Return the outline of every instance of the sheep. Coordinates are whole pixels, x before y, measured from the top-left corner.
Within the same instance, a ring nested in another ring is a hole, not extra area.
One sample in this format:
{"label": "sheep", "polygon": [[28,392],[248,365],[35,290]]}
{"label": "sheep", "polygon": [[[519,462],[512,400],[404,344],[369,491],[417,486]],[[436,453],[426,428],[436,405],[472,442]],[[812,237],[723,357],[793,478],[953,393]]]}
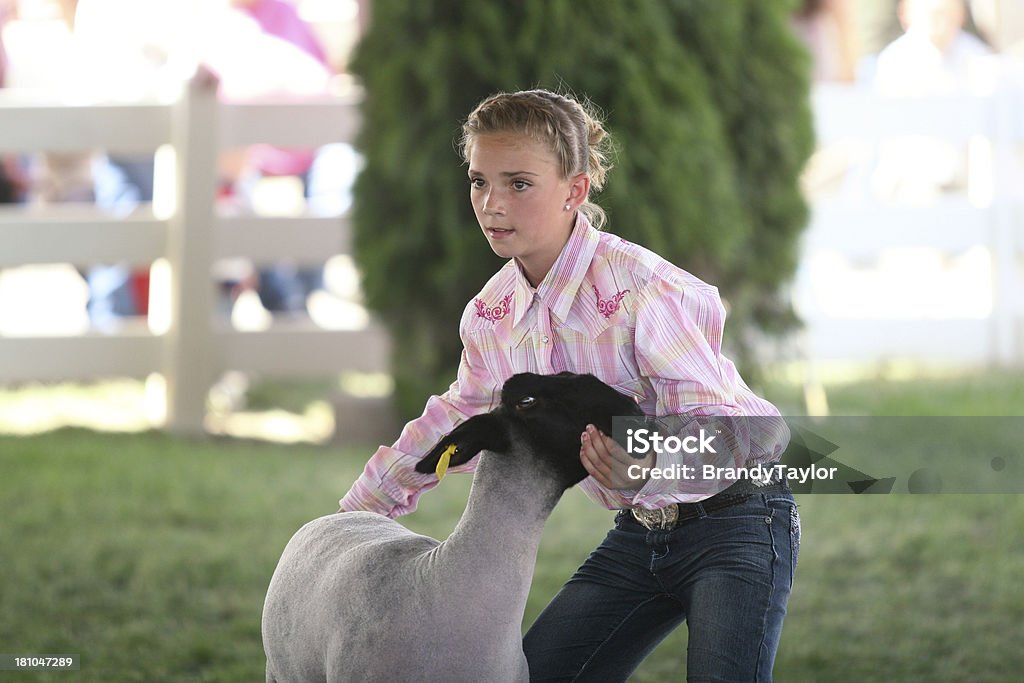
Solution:
{"label": "sheep", "polygon": [[303,526],[287,544],[268,588],[262,619],[263,644],[267,657],[267,681],[387,681],[505,682],[529,680],[529,671],[522,647],[522,621],[544,524],[564,491],[588,476],[579,459],[580,435],[588,423],[612,435],[612,416],[641,416],[637,404],[591,375],[519,373],[503,385],[500,405],[492,411],[467,419],[438,443],[414,468],[420,473],[443,472],[448,463],[458,467],[481,452],[466,509],[451,535],[443,542],[415,533],[381,515],[364,512],[344,512],[322,517]]}

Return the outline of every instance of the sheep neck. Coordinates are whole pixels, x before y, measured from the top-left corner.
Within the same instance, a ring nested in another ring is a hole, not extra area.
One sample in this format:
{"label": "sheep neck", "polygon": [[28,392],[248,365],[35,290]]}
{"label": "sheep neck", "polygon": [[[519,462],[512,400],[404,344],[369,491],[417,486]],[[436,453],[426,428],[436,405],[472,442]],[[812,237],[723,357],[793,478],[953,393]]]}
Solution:
{"label": "sheep neck", "polygon": [[450,539],[460,540],[468,534],[475,543],[488,542],[503,549],[513,540],[525,547],[537,546],[544,525],[565,489],[552,479],[550,474],[537,468],[525,454],[498,454],[485,452],[478,463],[466,508]]}
{"label": "sheep neck", "polygon": [[[485,452],[480,457],[466,509],[452,534],[436,550],[435,560],[454,576],[467,577],[477,585],[482,607],[491,601],[486,597],[490,595],[502,611],[514,619],[515,627],[519,628],[535,566],[538,549],[544,525],[565,489],[547,473],[529,465],[530,454],[512,452],[504,455]],[[513,593],[519,598],[519,610],[509,613],[508,602]]]}

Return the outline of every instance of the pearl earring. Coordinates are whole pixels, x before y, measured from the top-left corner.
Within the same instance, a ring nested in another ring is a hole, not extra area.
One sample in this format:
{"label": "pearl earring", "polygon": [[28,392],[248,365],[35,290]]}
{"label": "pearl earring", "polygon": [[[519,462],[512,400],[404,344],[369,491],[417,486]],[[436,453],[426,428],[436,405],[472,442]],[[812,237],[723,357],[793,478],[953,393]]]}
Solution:
{"label": "pearl earring", "polygon": [[567,202],[564,206],[564,210],[567,211],[568,211],[571,209],[571,205],[568,203]]}

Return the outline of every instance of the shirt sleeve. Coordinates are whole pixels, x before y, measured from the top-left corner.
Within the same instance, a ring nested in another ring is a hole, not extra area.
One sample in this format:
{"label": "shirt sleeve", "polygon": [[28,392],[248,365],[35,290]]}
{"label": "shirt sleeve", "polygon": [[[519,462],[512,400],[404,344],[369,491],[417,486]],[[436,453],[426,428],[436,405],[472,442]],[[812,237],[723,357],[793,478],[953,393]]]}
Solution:
{"label": "shirt sleeve", "polygon": [[[773,405],[753,394],[739,376],[734,365],[720,353],[726,313],[716,289],[703,283],[688,284],[657,279],[640,290],[637,303],[634,348],[639,372],[650,384],[656,399],[655,414],[666,418],[682,436],[694,435],[693,444],[701,443],[699,429],[706,428],[705,438],[711,436],[717,452],[687,453],[683,451],[658,453],[656,465],[662,472],[689,472],[691,477],[651,478],[633,495],[632,504],[653,509],[674,502],[695,502],[714,494],[731,482],[716,478],[703,478],[703,466],[741,467],[777,457],[785,443],[777,428],[785,426]],[[773,422],[773,429],[763,430],[764,421]]]}
{"label": "shirt sleeve", "polygon": [[[464,347],[456,380],[443,395],[430,397],[422,415],[406,425],[397,441],[391,446],[381,446],[368,461],[362,474],[339,502],[341,511],[353,511],[360,510],[374,512],[393,518],[414,511],[421,494],[437,485],[437,475],[416,473],[414,466],[441,437],[449,432],[458,424],[472,416],[490,410],[495,397],[495,388],[500,385],[489,373],[471,336],[466,334],[463,326],[462,340]],[[466,464],[450,468],[451,472],[465,472],[475,470],[476,458]]]}

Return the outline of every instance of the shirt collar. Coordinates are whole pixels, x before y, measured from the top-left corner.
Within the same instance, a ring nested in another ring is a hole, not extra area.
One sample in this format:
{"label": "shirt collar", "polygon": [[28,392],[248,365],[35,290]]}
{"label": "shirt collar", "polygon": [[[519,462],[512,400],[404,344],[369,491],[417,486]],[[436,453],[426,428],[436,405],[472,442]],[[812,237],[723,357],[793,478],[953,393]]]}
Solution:
{"label": "shirt collar", "polygon": [[577,212],[577,219],[573,230],[558,257],[545,277],[536,289],[531,286],[520,268],[516,263],[515,309],[513,323],[513,328],[517,325],[528,310],[535,293],[559,320],[565,321],[580,286],[588,270],[600,240],[600,235],[581,212]]}

